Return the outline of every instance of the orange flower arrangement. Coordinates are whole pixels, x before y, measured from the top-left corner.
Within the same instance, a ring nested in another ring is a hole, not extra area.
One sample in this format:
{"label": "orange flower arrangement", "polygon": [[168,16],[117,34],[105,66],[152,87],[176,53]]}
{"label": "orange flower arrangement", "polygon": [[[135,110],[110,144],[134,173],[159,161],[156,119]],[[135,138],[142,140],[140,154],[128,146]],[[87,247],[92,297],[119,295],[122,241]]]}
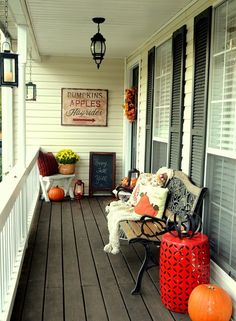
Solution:
{"label": "orange flower arrangement", "polygon": [[130,122],[134,122],[136,119],[137,110],[135,102],[135,97],[137,90],[135,87],[133,87],[125,90],[125,102],[123,106],[124,110],[126,116]]}

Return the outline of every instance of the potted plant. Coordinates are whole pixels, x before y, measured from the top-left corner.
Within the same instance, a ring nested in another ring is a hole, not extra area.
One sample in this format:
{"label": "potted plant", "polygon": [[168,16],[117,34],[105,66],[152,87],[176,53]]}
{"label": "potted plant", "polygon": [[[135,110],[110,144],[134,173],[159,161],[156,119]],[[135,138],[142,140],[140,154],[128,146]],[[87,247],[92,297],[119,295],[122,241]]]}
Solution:
{"label": "potted plant", "polygon": [[75,152],[70,149],[62,149],[55,155],[56,159],[59,164],[59,173],[66,175],[73,174],[75,171],[75,165],[76,163],[80,158]]}

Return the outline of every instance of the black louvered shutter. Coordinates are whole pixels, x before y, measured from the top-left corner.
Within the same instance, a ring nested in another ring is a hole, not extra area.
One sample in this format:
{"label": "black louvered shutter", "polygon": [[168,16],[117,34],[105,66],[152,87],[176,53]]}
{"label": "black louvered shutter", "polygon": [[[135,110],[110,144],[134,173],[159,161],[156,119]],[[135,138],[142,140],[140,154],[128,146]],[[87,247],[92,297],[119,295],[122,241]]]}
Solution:
{"label": "black louvered shutter", "polygon": [[148,64],[147,68],[148,72],[147,77],[147,96],[146,117],[146,131],[145,152],[145,172],[150,172],[151,170],[151,165],[152,143],[152,127],[153,111],[153,107],[154,85],[154,77],[155,55],[155,47],[154,47],[148,51]]}
{"label": "black louvered shutter", "polygon": [[172,92],[170,114],[170,124],[169,147],[169,156],[168,158],[169,162],[168,166],[173,169],[177,170],[181,169],[181,159],[183,128],[183,120],[184,98],[184,83],[185,71],[186,49],[186,25],[185,25],[173,33],[172,40],[172,57],[173,61],[172,76]]}
{"label": "black louvered shutter", "polygon": [[204,168],[205,158],[206,127],[207,123],[207,111],[208,93],[209,71],[210,46],[211,28],[211,21],[212,7],[210,7],[194,18],[194,68],[193,91],[193,100],[191,124],[192,124],[191,133],[190,160],[190,165],[189,176],[194,183],[200,187],[203,185]]}

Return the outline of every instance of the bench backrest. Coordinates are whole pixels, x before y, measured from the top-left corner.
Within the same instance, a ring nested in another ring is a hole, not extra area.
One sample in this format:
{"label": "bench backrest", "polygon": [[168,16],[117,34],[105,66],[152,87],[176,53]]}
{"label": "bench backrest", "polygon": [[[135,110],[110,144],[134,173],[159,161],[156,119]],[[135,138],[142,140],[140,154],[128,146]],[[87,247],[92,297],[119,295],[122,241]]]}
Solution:
{"label": "bench backrest", "polygon": [[200,214],[201,207],[203,199],[207,190],[206,188],[201,188],[196,186],[191,182],[186,174],[181,171],[174,171],[174,175],[169,181],[166,187],[169,189],[169,192],[166,204],[164,215],[166,218],[172,215],[183,212],[190,214],[196,213]]}

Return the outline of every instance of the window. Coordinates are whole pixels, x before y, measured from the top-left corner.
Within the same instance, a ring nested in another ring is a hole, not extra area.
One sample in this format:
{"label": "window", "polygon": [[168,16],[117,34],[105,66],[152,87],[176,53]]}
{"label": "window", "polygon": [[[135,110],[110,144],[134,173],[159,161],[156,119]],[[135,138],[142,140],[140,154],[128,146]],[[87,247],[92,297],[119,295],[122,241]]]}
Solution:
{"label": "window", "polygon": [[207,212],[205,216],[205,229],[210,238],[213,258],[219,265],[236,280],[236,255],[235,251],[236,243],[236,1],[230,0],[215,8],[215,15],[213,39],[213,47],[211,61],[211,75],[209,104],[208,127],[207,156],[206,185],[209,189],[209,199]]}
{"label": "window", "polygon": [[171,96],[171,86],[172,68],[172,64],[171,39],[164,43],[160,46],[156,48],[155,75],[154,88],[153,122],[152,155],[152,172],[156,171],[162,166],[167,166],[167,151],[169,132],[169,119]]}

